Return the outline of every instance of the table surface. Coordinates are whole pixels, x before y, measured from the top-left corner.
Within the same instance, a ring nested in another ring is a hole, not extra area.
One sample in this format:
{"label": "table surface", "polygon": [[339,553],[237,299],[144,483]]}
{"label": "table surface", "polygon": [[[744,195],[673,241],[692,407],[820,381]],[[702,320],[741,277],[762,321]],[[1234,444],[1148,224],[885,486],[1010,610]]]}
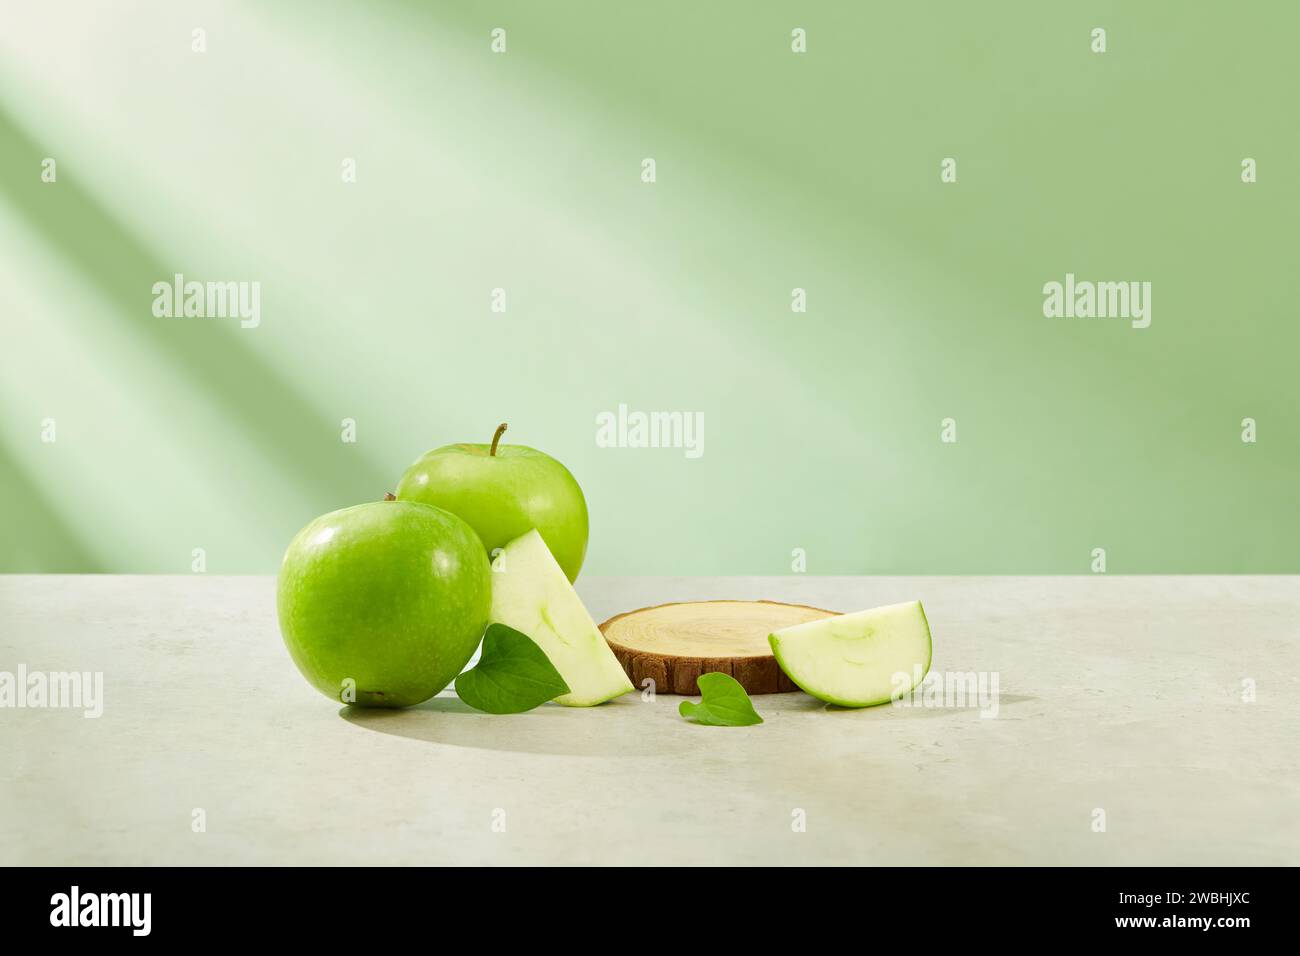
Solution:
{"label": "table surface", "polygon": [[407,711],[363,711],[330,702],[299,677],[277,633],[272,577],[0,576],[0,671],[103,671],[105,708],[98,720],[68,709],[0,708],[0,864],[1300,864],[1300,667],[1300,577],[589,578],[578,587],[596,620],[642,605],[708,598],[775,599],[848,611],[920,597],[935,637],[935,671],[998,675],[998,706],[835,709],[799,693],[755,697],[765,724],[744,728],[702,727],[681,720],[675,696],[633,694],[594,709],[547,706],[520,716],[488,716],[470,710],[449,692]]}

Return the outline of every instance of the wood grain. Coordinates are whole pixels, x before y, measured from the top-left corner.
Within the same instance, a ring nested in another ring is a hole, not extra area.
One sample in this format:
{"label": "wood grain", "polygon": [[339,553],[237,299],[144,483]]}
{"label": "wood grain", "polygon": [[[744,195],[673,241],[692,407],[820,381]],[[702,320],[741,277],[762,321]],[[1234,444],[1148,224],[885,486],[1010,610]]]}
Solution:
{"label": "wood grain", "polygon": [[665,604],[642,608],[614,616],[600,625],[601,631],[635,687],[641,690],[646,679],[654,682],[655,692],[691,696],[700,694],[696,682],[701,673],[722,672],[734,677],[750,695],[794,691],[798,689],[780,669],[772,654],[766,637],[774,630],[834,615],[833,610],[769,601],[733,601],[723,600]]}

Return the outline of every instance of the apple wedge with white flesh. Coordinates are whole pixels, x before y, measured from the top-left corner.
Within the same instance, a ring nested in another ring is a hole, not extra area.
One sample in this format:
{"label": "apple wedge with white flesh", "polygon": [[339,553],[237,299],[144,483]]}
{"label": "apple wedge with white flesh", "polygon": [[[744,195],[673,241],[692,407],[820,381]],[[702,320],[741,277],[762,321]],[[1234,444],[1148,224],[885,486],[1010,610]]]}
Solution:
{"label": "apple wedge with white flesh", "polygon": [[632,684],[564,573],[535,528],[507,544],[494,565],[490,621],[502,623],[529,636],[543,650],[571,691],[555,700],[565,706],[593,706],[633,690]]}
{"label": "apple wedge with white flesh", "polygon": [[843,707],[865,707],[885,703],[910,691],[929,671],[932,653],[931,633],[921,602],[913,601],[807,622],[772,632],[768,638],[778,664],[796,685],[814,697]]}

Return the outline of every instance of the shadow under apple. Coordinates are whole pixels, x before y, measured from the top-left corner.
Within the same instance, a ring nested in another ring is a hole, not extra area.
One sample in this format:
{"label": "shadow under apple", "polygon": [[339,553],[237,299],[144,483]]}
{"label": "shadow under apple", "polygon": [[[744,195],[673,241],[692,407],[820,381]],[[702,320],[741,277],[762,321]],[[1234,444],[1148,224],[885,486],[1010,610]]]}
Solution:
{"label": "shadow under apple", "polygon": [[[788,707],[793,711],[820,711],[827,714],[880,714],[881,718],[906,719],[912,717],[951,717],[969,710],[979,710],[979,705],[972,701],[970,706],[906,706],[879,704],[870,708],[847,708],[838,704],[828,704],[808,695],[800,695],[800,700]],[[997,710],[1041,699],[1029,693],[1003,693],[997,697]]]}
{"label": "shadow under apple", "polygon": [[437,697],[406,709],[382,709],[345,706],[338,713],[346,721],[367,730],[442,745],[495,751],[570,756],[612,756],[645,757],[684,752],[692,748],[692,740],[678,732],[650,732],[641,708],[657,705],[631,695],[590,708],[572,708],[548,703],[526,713],[513,715],[490,715],[475,710],[451,695]]}
{"label": "shadow under apple", "polygon": [[[862,713],[879,712],[895,719],[946,717],[969,712],[979,713],[980,707],[974,700],[968,706],[941,706],[937,707],[920,705],[907,706],[884,704],[863,708],[856,708],[827,703],[810,698],[809,702],[801,709],[822,711],[826,713]],[[1037,695],[1000,694],[997,699],[998,713],[1003,708],[1039,700]]]}

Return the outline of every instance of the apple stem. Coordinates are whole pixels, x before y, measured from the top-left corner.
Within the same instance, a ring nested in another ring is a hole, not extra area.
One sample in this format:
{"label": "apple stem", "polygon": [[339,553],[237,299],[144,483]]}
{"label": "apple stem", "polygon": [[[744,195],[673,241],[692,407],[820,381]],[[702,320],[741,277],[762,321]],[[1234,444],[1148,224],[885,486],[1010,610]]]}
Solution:
{"label": "apple stem", "polygon": [[390,492],[386,492],[384,498],[385,501],[392,501],[397,500],[395,495]]}
{"label": "apple stem", "polygon": [[492,441],[489,454],[491,456],[495,456],[497,451],[499,441],[504,433],[507,429],[507,423],[502,422],[497,428]]}

